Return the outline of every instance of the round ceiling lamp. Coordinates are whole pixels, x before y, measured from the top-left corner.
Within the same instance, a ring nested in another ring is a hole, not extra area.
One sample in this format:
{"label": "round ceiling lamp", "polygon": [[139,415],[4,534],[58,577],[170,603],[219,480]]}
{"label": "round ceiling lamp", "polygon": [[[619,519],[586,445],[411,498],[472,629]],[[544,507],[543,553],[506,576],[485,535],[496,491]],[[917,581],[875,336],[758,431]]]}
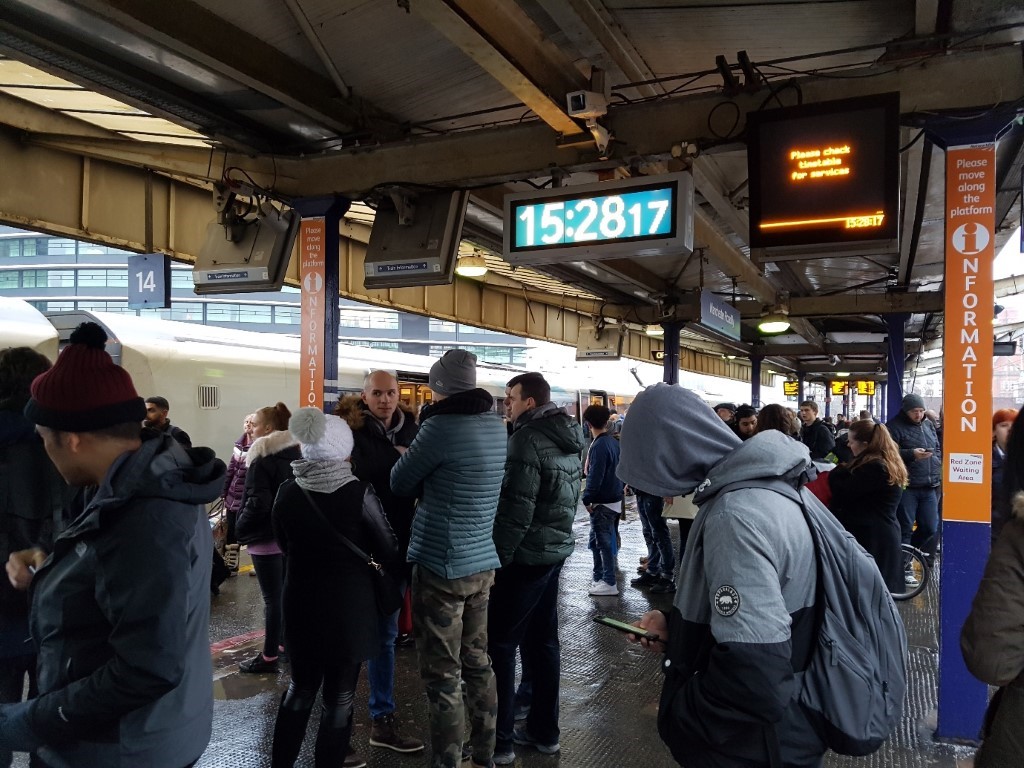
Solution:
{"label": "round ceiling lamp", "polygon": [[461,255],[457,260],[455,270],[456,274],[465,277],[482,277],[487,273],[488,269],[487,264],[483,256],[477,253]]}

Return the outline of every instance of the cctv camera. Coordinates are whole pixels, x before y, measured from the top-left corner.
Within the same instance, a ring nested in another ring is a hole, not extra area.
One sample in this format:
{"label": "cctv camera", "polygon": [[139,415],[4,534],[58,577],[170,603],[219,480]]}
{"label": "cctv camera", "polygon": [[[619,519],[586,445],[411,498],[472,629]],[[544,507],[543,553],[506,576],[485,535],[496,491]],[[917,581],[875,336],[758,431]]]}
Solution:
{"label": "cctv camera", "polygon": [[566,95],[568,113],[571,117],[593,119],[607,114],[607,100],[603,94],[592,91],[580,90],[571,92]]}
{"label": "cctv camera", "polygon": [[829,362],[831,366],[837,366],[840,362],[840,357],[834,354],[829,356]]}
{"label": "cctv camera", "polygon": [[587,119],[587,126],[593,137],[595,144],[602,159],[607,158],[609,145],[612,137],[609,131],[598,123],[593,119]]}

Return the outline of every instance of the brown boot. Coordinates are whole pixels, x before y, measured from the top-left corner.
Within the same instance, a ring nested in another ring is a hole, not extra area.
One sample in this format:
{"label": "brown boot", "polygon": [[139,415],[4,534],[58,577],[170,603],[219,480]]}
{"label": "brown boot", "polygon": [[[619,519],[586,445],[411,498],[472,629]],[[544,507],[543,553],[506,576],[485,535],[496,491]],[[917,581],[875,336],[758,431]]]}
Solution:
{"label": "brown boot", "polygon": [[367,762],[360,757],[351,745],[349,745],[346,756],[343,762],[343,768],[366,768]]}
{"label": "brown boot", "polygon": [[422,751],[425,744],[420,740],[409,737],[403,737],[400,733],[393,713],[374,719],[369,742],[371,746],[386,748],[402,753],[410,753]]}

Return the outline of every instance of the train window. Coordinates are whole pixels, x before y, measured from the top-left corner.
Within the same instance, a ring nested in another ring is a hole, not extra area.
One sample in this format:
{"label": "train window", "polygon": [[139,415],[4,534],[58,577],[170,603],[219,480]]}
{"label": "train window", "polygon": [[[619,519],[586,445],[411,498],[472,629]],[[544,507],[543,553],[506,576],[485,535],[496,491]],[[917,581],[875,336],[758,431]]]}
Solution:
{"label": "train window", "polygon": [[199,408],[203,410],[211,410],[220,408],[219,386],[215,385],[199,385],[198,390],[198,398]]}

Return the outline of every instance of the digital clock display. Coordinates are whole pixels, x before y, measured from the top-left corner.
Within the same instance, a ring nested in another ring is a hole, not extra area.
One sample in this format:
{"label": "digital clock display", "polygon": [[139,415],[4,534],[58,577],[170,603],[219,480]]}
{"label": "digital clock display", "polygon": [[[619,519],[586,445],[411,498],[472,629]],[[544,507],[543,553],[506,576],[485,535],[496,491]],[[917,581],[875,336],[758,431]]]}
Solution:
{"label": "digital clock display", "polygon": [[670,237],[674,233],[675,217],[672,211],[674,202],[671,188],[660,187],[651,189],[577,199],[515,205],[512,210],[517,222],[513,250],[597,241]]}
{"label": "digital clock display", "polygon": [[512,263],[551,263],[556,261],[612,258],[689,252],[692,247],[692,178],[687,174],[668,175],[573,186],[540,192],[520,193],[508,196],[505,205],[505,257]]}

